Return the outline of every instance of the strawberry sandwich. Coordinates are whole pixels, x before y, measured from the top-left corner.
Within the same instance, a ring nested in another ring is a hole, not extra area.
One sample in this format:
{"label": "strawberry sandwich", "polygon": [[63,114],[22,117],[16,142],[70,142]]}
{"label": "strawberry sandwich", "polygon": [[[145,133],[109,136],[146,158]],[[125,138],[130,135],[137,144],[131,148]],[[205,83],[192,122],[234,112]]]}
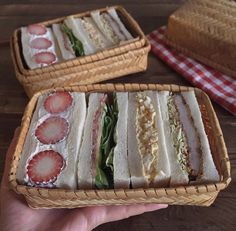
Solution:
{"label": "strawberry sandwich", "polygon": [[52,28],[46,27],[40,24],[33,24],[26,27],[22,27],[21,30],[21,35],[22,33],[21,39],[24,59],[28,67],[31,69],[42,67],[58,62],[60,59],[59,47],[58,49],[55,41],[54,36],[52,32]]}
{"label": "strawberry sandwich", "polygon": [[86,115],[86,102],[84,93],[72,93],[59,91],[47,95],[43,95],[39,97],[31,122],[24,145],[17,173],[17,179],[21,184],[25,184],[31,186],[44,187],[77,188],[76,175],[76,162],[82,135],[83,127]]}

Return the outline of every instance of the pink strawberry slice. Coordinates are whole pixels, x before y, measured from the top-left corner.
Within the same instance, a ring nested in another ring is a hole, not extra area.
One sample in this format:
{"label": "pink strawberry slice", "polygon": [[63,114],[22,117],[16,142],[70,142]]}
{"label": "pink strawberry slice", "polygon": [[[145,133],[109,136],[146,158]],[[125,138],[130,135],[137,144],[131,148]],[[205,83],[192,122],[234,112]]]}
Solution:
{"label": "pink strawberry slice", "polygon": [[33,25],[29,25],[27,28],[28,32],[33,35],[42,35],[46,33],[47,31],[46,27],[42,25],[38,24],[31,24]]}
{"label": "pink strawberry slice", "polygon": [[49,39],[41,37],[39,38],[33,39],[30,44],[31,48],[38,49],[46,49],[50,47],[51,45],[52,47],[52,43]]}
{"label": "pink strawberry slice", "polygon": [[36,63],[41,64],[47,64],[47,65],[55,62],[56,61],[56,57],[55,54],[54,54],[51,52],[39,52],[41,53],[37,53],[34,55],[35,61]]}
{"label": "pink strawberry slice", "polygon": [[69,130],[69,124],[66,119],[63,118],[58,116],[50,117],[43,121],[37,128],[35,132],[35,135],[40,142],[44,144],[54,144],[58,142],[63,140],[67,135]]}
{"label": "pink strawberry slice", "polygon": [[72,97],[70,93],[65,91],[59,91],[52,94],[47,97],[44,103],[45,110],[52,114],[57,114],[63,112],[68,109],[71,105],[73,100]]}
{"label": "pink strawberry slice", "polygon": [[27,173],[30,179],[35,183],[43,183],[54,182],[57,178],[64,166],[64,161],[63,157],[59,153],[52,150],[47,150],[37,153],[29,162],[27,168]]}

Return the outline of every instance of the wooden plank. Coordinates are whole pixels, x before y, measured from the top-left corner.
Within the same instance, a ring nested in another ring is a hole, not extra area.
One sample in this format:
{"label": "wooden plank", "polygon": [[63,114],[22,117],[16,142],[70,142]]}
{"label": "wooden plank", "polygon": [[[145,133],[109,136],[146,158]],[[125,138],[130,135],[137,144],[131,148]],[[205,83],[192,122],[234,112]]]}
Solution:
{"label": "wooden plank", "polygon": [[22,114],[8,114],[0,113],[0,148],[7,148],[9,145],[14,133],[15,129],[20,126],[21,122]]}
{"label": "wooden plank", "polygon": [[[3,172],[5,159],[5,156],[10,143],[13,137],[15,129],[20,126],[22,114],[16,114],[18,115],[12,114],[10,114],[0,113],[0,180],[1,180]],[[1,103],[1,99],[0,101]]]}
{"label": "wooden plank", "polygon": [[[47,20],[89,10],[104,6],[105,5],[93,4],[78,4],[74,5],[66,4],[57,4],[57,11],[51,11],[54,5],[46,3],[48,4],[38,4],[30,5],[32,4],[8,5],[2,5],[0,13],[0,28],[4,28],[5,32],[1,36],[1,40],[8,40],[11,35],[13,34],[14,30],[22,26]],[[137,4],[124,4],[125,7],[140,24],[144,28],[144,32],[147,33],[159,26],[165,24],[167,20],[166,16],[172,13],[180,5],[176,4],[146,4],[141,7]],[[151,21],[155,22],[155,24],[145,23]],[[8,27],[5,27],[7,22]],[[139,22],[144,22],[144,26],[142,23]],[[142,17],[147,17],[146,19]]]}
{"label": "wooden plank", "polygon": [[[1,11],[0,16],[21,16],[25,17],[34,16],[48,16],[52,17],[53,16],[64,15],[82,12],[89,10],[93,10],[99,8],[103,8],[104,4],[76,4],[73,5],[69,4],[57,4],[57,11],[50,10],[56,5],[47,3],[45,4],[36,4],[32,5],[30,4],[26,4],[14,5],[16,4],[9,5],[9,4],[1,6]],[[152,16],[165,16],[170,14],[180,6],[173,3],[169,5],[167,4],[144,4],[141,8],[139,4],[134,4],[126,3],[122,5],[128,10],[128,11],[132,13],[134,17],[137,15],[141,16],[145,15]],[[113,3],[110,3],[109,6],[114,5]]]}
{"label": "wooden plank", "polygon": [[[67,15],[69,14],[61,14],[63,15],[49,16],[32,16],[26,17],[22,16],[0,17],[0,28],[5,28],[4,33],[0,35],[0,45],[5,45],[7,44],[15,29],[19,28],[22,26],[44,21]],[[143,29],[144,33],[149,33],[153,30],[163,25],[167,25],[167,18],[163,16],[156,17],[154,16],[136,16],[135,18],[140,25]],[[150,21],[154,22],[156,23],[149,23]],[[5,27],[6,23],[9,26]]]}
{"label": "wooden plank", "polygon": [[[107,5],[116,4],[121,4],[123,5],[129,3],[129,4],[132,3],[141,5],[156,4],[167,4],[165,5],[173,4],[177,4],[179,5],[187,1],[185,0],[140,0],[121,0],[117,1],[105,0],[101,1],[93,0],[85,0],[87,1],[79,0],[67,0],[66,3],[67,4],[86,5],[94,4],[103,6]],[[0,4],[4,5],[6,4],[10,5],[12,4],[16,5],[29,4],[33,5],[34,4],[41,4],[41,1],[39,0],[18,1],[13,0],[1,0],[0,3]],[[61,4],[65,4],[65,0],[50,0],[46,2],[54,5],[56,3],[57,5]]]}

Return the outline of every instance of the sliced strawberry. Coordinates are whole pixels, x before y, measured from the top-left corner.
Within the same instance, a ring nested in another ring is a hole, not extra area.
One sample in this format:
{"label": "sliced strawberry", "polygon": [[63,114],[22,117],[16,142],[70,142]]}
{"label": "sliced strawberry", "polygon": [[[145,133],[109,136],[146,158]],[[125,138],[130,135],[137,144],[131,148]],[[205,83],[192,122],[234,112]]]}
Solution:
{"label": "sliced strawberry", "polygon": [[31,48],[38,49],[46,49],[50,47],[51,45],[52,47],[52,43],[49,39],[41,37],[39,38],[33,39],[30,44]]}
{"label": "sliced strawberry", "polygon": [[56,57],[55,54],[54,54],[50,52],[42,52],[38,53],[34,55],[35,61],[36,63],[41,64],[50,64],[56,61]]}
{"label": "sliced strawberry", "polygon": [[37,184],[42,183],[54,182],[57,178],[64,166],[64,161],[63,157],[59,153],[52,150],[46,150],[38,153],[29,161],[27,168],[27,173],[31,181],[32,181]]}
{"label": "sliced strawberry", "polygon": [[31,24],[33,25],[29,25],[27,28],[28,32],[33,35],[42,35],[46,33],[47,31],[46,27],[42,25],[38,24]]}
{"label": "sliced strawberry", "polygon": [[66,119],[56,116],[58,117],[53,116],[55,117],[50,117],[43,121],[37,128],[35,132],[35,135],[41,143],[46,144],[54,144],[58,142],[63,140],[67,135],[69,130],[69,124]]}
{"label": "sliced strawberry", "polygon": [[68,109],[71,105],[73,100],[71,95],[69,92],[63,91],[58,91],[60,92],[56,92],[48,96],[44,103],[44,106],[47,111],[52,114],[57,114],[63,112]]}

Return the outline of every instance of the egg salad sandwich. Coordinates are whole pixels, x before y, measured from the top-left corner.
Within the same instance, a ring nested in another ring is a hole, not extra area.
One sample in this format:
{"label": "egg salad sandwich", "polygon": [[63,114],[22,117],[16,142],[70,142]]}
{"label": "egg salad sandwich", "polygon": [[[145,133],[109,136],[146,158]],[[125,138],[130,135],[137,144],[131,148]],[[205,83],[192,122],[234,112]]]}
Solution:
{"label": "egg salad sandwich", "polygon": [[109,8],[107,11],[102,13],[98,11],[92,11],[91,15],[93,19],[96,23],[100,30],[114,46],[122,42],[128,40],[133,39],[133,37],[122,22],[114,8]]}

